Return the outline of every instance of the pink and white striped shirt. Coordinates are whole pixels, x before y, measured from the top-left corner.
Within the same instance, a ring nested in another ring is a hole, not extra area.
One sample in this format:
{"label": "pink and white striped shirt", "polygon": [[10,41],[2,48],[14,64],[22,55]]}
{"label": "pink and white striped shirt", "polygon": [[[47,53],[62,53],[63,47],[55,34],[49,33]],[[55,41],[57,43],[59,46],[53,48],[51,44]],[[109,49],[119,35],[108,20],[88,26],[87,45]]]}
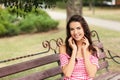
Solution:
{"label": "pink and white striped shirt", "polygon": [[[87,73],[85,68],[84,59],[82,58],[77,58],[77,63],[76,61],[74,69],[71,76],[72,77],[67,78],[69,77],[64,77],[64,80],[93,80],[93,78],[90,78]],[[60,61],[61,67],[67,64],[68,64],[70,57],[66,54],[60,54],[59,57],[60,57]],[[98,58],[92,55],[91,54],[90,59],[91,63],[96,65],[97,67],[98,69],[99,67],[98,62]]]}

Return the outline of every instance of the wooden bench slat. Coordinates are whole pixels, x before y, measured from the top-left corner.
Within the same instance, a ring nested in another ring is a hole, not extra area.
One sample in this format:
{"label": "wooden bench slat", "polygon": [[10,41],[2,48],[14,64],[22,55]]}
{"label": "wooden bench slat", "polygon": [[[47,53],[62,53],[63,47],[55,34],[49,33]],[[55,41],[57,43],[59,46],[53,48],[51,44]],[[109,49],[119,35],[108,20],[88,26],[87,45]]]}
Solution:
{"label": "wooden bench slat", "polygon": [[106,57],[106,56],[105,52],[101,52],[100,50],[99,55],[99,59],[107,58]]}
{"label": "wooden bench slat", "polygon": [[51,69],[50,69],[40,72],[35,73],[28,76],[26,76],[22,78],[14,79],[15,80],[42,80],[46,78],[54,76],[58,74],[62,73],[62,71],[60,67],[59,66]]}
{"label": "wooden bench slat", "polygon": [[95,43],[93,44],[99,48],[103,48],[103,44],[100,42]]}
{"label": "wooden bench slat", "polygon": [[[114,80],[114,79],[111,79],[114,78],[114,76],[120,75],[120,72],[116,71],[115,72],[107,72],[107,73],[104,73],[95,78],[94,80]],[[115,80],[116,80],[116,79]]]}
{"label": "wooden bench slat", "polygon": [[59,60],[58,54],[54,54],[40,58],[28,61],[16,64],[1,68],[0,69],[0,77],[2,77],[12,74],[26,70],[37,67],[43,65],[54,62]]}
{"label": "wooden bench slat", "polygon": [[100,70],[108,67],[108,61],[104,61],[100,63],[99,62],[99,66],[100,66],[98,70]]}

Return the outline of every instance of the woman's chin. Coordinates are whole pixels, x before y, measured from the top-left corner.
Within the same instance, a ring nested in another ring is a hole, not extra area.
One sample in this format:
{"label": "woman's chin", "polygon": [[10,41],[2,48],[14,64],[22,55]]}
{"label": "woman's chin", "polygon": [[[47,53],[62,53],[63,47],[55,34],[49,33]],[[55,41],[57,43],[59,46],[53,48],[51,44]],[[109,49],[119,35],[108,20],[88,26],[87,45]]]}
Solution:
{"label": "woman's chin", "polygon": [[74,40],[79,41],[83,40],[82,39],[82,37],[78,37],[80,38],[74,38]]}
{"label": "woman's chin", "polygon": [[81,38],[77,38],[74,40],[79,41],[81,40]]}

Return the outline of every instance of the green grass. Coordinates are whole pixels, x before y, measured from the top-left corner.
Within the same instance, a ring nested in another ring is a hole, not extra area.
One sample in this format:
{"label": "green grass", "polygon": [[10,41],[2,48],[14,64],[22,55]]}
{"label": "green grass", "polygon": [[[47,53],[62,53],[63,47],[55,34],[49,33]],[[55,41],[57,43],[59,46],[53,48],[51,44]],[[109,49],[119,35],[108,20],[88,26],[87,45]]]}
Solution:
{"label": "green grass", "polygon": [[[42,43],[43,41],[53,39],[53,38],[56,39],[60,37],[64,39],[65,39],[65,25],[66,21],[65,20],[61,20],[59,26],[59,28],[57,30],[51,31],[44,33],[30,34],[22,35],[18,36],[10,37],[1,38],[0,41],[0,56],[3,56],[1,57],[0,57],[0,61],[5,59],[12,58],[25,55],[30,54],[41,52],[47,50],[42,47]],[[103,42],[105,48],[108,49],[112,50],[115,53],[119,55],[120,49],[120,45],[119,47],[120,41],[120,32],[116,31],[109,30],[102,28],[98,26],[90,25],[90,29],[92,30],[96,30],[98,33],[100,37],[101,42]],[[47,69],[50,67],[57,65],[58,64],[54,63],[53,64],[40,67],[30,70],[13,75],[2,78],[0,78],[0,80],[11,80],[13,78],[24,76],[28,75],[28,74],[36,72]],[[49,54],[44,54],[36,56],[29,58],[22,59],[15,61],[13,61],[5,63],[0,63],[0,67],[1,67],[5,66],[10,65],[21,62],[33,59],[50,54],[52,53],[47,53]],[[119,65],[115,63],[111,60],[109,60],[110,64],[110,69],[115,70],[119,70]],[[53,80],[56,78],[51,78],[49,79],[45,79],[48,80]]]}

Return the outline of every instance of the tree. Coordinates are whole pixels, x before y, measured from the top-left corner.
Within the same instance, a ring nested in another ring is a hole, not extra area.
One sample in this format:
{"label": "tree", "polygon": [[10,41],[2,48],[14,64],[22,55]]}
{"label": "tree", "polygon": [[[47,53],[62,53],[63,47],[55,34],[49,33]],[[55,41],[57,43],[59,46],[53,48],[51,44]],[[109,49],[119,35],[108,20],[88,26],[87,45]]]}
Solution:
{"label": "tree", "polygon": [[68,20],[71,16],[75,14],[82,15],[82,0],[68,0],[66,4],[67,4],[66,10],[67,12],[67,22]]}
{"label": "tree", "polygon": [[35,9],[36,13],[38,11],[36,9],[39,8],[51,8],[55,7],[56,3],[56,1],[61,1],[59,0],[0,0],[0,4],[4,4],[5,7],[8,7],[12,9],[12,13],[13,12],[17,13],[17,16],[22,14],[23,15],[28,12],[31,12],[33,8],[34,9]]}
{"label": "tree", "polygon": [[[57,1],[61,1],[62,0],[0,0],[0,5],[2,2],[5,6],[6,7],[10,6],[8,7],[13,8],[13,12],[14,10],[17,14],[17,16],[22,13],[18,13],[22,11],[19,10],[21,10],[27,13],[28,12],[32,11],[33,7],[36,11],[37,8],[50,8],[55,7]],[[82,0],[63,0],[65,3],[66,1],[67,8],[66,6],[67,16],[67,20],[73,15],[75,14],[82,15]]]}

